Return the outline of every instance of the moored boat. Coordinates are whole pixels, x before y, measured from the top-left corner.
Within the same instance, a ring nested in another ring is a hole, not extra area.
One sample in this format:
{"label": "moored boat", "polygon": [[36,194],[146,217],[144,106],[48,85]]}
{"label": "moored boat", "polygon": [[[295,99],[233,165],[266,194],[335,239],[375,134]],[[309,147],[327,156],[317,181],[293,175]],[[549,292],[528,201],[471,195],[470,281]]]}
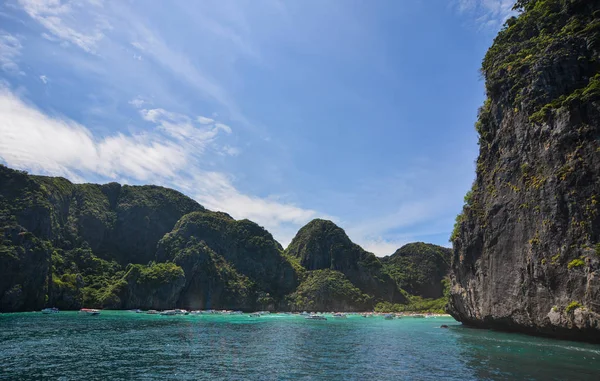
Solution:
{"label": "moored boat", "polygon": [[249,317],[261,317],[261,314],[257,312],[253,313],[251,313],[250,312]]}
{"label": "moored boat", "polygon": [[392,314],[385,314],[384,317],[385,320],[392,320],[394,319],[394,315]]}
{"label": "moored boat", "polygon": [[95,309],[84,308],[80,309],[79,313],[89,315],[94,315],[92,316],[98,315],[100,314],[100,310],[96,309]]}
{"label": "moored boat", "polygon": [[316,314],[311,314],[307,316],[306,315],[305,319],[310,320],[326,320],[328,319],[324,316]]}
{"label": "moored boat", "polygon": [[332,316],[335,318],[347,318],[347,315],[343,313],[334,313]]}
{"label": "moored boat", "polygon": [[155,310],[149,310],[145,313],[150,314],[159,314],[159,311]]}
{"label": "moored boat", "polygon": [[52,314],[59,313],[59,309],[54,307],[50,308],[45,308],[40,311],[44,314]]}

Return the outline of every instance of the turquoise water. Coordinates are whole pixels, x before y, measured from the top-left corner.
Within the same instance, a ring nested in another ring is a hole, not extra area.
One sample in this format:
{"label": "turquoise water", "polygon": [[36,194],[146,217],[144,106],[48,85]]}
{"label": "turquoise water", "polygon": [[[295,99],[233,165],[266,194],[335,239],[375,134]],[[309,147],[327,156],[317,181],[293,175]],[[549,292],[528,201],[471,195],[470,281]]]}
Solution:
{"label": "turquoise water", "polygon": [[[517,379],[540,380],[600,380],[600,346],[465,328],[450,318],[405,318],[389,321],[380,317],[364,318],[359,316],[323,321],[309,321],[295,315],[273,314],[257,318],[246,316],[167,316],[136,314],[131,312],[103,311],[100,316],[83,316],[73,312],[62,312],[58,314],[24,313],[0,315],[0,380],[46,379],[73,380],[87,379],[272,380],[512,380]],[[449,329],[439,329],[441,324],[449,324]]]}

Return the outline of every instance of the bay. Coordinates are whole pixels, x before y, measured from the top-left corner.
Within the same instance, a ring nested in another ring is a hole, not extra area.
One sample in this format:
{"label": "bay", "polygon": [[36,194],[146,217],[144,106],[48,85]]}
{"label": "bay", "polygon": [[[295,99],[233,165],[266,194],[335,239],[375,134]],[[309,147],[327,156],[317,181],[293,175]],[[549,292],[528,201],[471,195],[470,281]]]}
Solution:
{"label": "bay", "polygon": [[[327,321],[309,321],[298,315],[272,314],[256,318],[245,315],[206,315],[168,316],[137,314],[126,311],[102,311],[100,316],[86,316],[71,311],[47,316],[37,312],[0,315],[0,380],[56,379],[61,380],[100,379],[187,380],[207,379],[216,380],[518,380],[600,380],[600,346],[595,345],[468,328],[448,317],[385,320],[381,317],[365,318],[352,314],[346,319],[336,319],[329,317]],[[449,329],[439,328],[445,323]]]}

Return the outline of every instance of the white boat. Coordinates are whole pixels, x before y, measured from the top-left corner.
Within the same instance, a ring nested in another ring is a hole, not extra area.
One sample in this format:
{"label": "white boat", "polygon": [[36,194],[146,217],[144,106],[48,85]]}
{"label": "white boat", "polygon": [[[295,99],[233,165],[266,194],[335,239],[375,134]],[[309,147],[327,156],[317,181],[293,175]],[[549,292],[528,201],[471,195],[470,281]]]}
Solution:
{"label": "white boat", "polygon": [[392,314],[385,314],[384,317],[385,320],[392,320],[394,319],[394,315]]}
{"label": "white boat", "polygon": [[161,312],[160,311],[160,315],[167,316],[177,315],[180,314],[178,310],[166,310]]}
{"label": "white boat", "polygon": [[335,318],[347,318],[347,315],[343,313],[334,313],[332,316]]}
{"label": "white boat", "polygon": [[149,310],[145,313],[150,314],[154,314],[152,315],[156,314],[159,314],[159,311],[155,310]]}
{"label": "white boat", "polygon": [[250,312],[249,317],[261,317],[261,314],[259,313],[251,313]]}
{"label": "white boat", "polygon": [[100,314],[100,310],[96,309],[81,308],[79,312],[80,314],[93,315],[93,316],[98,315]]}
{"label": "white boat", "polygon": [[310,320],[326,320],[328,319],[324,316],[315,314],[311,314],[307,316],[306,315],[305,319]]}
{"label": "white boat", "polygon": [[59,309],[54,307],[50,308],[45,308],[40,311],[44,314],[52,314],[59,313]]}

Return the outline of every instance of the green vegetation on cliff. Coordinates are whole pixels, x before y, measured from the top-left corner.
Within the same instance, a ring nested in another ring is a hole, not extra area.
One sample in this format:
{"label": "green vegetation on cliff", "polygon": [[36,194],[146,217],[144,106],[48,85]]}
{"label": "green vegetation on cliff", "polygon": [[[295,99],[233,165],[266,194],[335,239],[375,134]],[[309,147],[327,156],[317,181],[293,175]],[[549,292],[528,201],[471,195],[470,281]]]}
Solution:
{"label": "green vegetation on cliff", "polygon": [[[78,309],[84,307],[125,309],[131,308],[162,309],[177,307],[194,309],[217,308],[252,310],[371,310],[377,302],[402,303],[419,298],[400,290],[398,285],[418,294],[429,287],[434,290],[439,282],[438,276],[442,271],[435,259],[442,254],[436,247],[418,244],[400,249],[385,265],[376,257],[350,241],[343,230],[330,221],[314,220],[301,229],[286,252],[267,230],[248,220],[236,220],[225,213],[209,211],[177,191],[155,186],[122,186],[118,184],[74,184],[63,178],[29,175],[0,165],[0,311],[36,310],[48,305],[63,309]],[[413,307],[429,302],[411,302]]]}
{"label": "green vegetation on cliff", "polygon": [[300,229],[286,250],[286,254],[299,260],[301,266],[311,271],[326,269],[339,271],[347,277],[349,281],[365,293],[374,296],[376,300],[400,303],[406,301],[394,282],[385,271],[382,264],[374,254],[367,252],[351,241],[344,231],[332,222],[327,220],[315,219]]}
{"label": "green vegetation on cliff", "polygon": [[399,287],[412,295],[416,295],[423,298],[436,299],[442,297],[444,293],[443,280],[447,277],[449,272],[452,253],[451,249],[435,245],[418,242],[405,245],[399,249],[392,255],[381,259],[385,270],[389,274]]}
{"label": "green vegetation on cliff", "polygon": [[[525,11],[518,17],[513,17],[506,22],[505,27],[497,36],[483,61],[482,70],[485,76],[488,95],[493,98],[502,98],[518,110],[525,110],[530,116],[532,121],[541,122],[550,116],[552,110],[575,103],[590,102],[600,98],[600,83],[597,75],[598,62],[582,54],[582,48],[591,49],[600,47],[600,14],[594,11],[594,2],[587,0],[532,0],[517,2],[516,8]],[[559,86],[551,86],[546,76],[548,69],[558,66],[573,73],[572,80]]]}
{"label": "green vegetation on cliff", "polygon": [[[477,326],[520,331],[583,340],[600,341],[600,310],[597,305],[600,285],[597,281],[600,261],[594,249],[600,241],[600,212],[597,205],[600,192],[600,35],[600,0],[520,0],[515,6],[521,13],[507,21],[483,60],[482,73],[486,81],[487,99],[480,110],[476,128],[479,135],[479,153],[474,184],[452,234],[453,252],[449,311],[457,320]],[[576,314],[568,313],[566,309],[574,299],[587,307]]]}
{"label": "green vegetation on cliff", "polygon": [[305,280],[300,284],[295,292],[289,296],[289,301],[292,309],[299,311],[326,311],[330,310],[337,311],[363,311],[372,309],[372,298],[368,295],[363,293],[355,286],[341,272],[328,269],[309,271]]}

